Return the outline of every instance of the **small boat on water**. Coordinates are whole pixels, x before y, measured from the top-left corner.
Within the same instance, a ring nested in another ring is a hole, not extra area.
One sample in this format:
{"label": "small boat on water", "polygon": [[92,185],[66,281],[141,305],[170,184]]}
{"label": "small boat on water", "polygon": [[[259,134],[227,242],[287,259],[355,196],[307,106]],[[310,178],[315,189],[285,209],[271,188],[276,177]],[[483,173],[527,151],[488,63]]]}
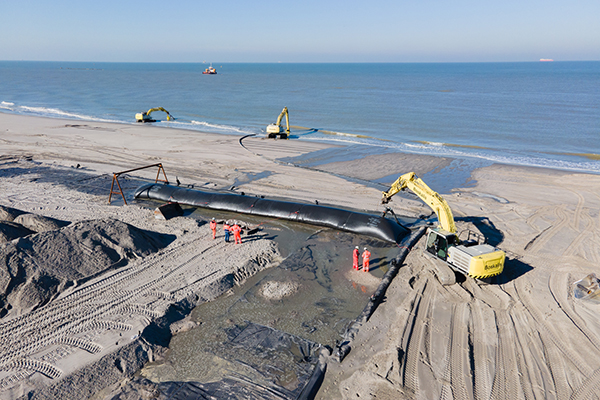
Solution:
{"label": "small boat on water", "polygon": [[212,64],[201,73],[206,74],[217,74],[217,73],[216,69],[212,67]]}

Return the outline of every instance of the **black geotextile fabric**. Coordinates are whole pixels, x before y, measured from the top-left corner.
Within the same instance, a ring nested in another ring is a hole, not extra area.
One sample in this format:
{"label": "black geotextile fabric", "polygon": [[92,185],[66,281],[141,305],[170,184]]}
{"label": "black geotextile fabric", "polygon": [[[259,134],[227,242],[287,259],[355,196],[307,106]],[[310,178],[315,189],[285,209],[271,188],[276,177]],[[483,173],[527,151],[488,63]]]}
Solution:
{"label": "black geotextile fabric", "polygon": [[166,201],[218,210],[272,217],[334,228],[355,233],[371,236],[389,242],[398,243],[411,232],[408,229],[394,221],[376,215],[356,212],[325,206],[267,199],[234,193],[216,193],[162,184],[149,184],[139,188],[135,193],[136,198]]}
{"label": "black geotextile fabric", "polygon": [[227,331],[228,340],[224,342],[215,358],[226,360],[228,366],[222,379],[210,383],[192,382],[163,382],[158,385],[160,393],[156,400],[168,399],[173,400],[218,399],[244,400],[249,399],[280,400],[305,399],[314,398],[314,391],[308,390],[315,386],[314,381],[324,374],[322,363],[319,356],[322,345],[269,327],[251,323],[235,326]]}

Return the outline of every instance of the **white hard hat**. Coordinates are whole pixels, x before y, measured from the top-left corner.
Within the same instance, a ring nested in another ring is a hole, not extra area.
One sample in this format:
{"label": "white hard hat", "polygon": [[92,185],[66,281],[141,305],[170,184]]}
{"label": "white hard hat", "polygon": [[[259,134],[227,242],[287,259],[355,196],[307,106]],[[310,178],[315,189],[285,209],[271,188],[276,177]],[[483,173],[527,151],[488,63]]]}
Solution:
{"label": "white hard hat", "polygon": [[366,251],[367,249],[365,246],[364,250]]}
{"label": "white hard hat", "polygon": [[359,246],[354,247],[357,249],[359,249]]}

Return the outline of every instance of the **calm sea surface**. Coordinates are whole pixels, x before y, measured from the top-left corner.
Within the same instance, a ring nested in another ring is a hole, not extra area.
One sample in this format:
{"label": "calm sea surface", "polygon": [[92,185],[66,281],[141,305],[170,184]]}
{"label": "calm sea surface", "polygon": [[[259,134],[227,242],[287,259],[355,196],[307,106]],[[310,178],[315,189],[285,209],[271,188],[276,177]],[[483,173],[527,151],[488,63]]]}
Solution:
{"label": "calm sea surface", "polygon": [[17,114],[115,122],[133,124],[135,113],[159,106],[167,109],[177,120],[168,122],[162,112],[154,113],[159,125],[227,134],[265,134],[266,125],[275,121],[284,106],[289,108],[292,136],[301,140],[320,140],[347,144],[353,151],[345,154],[370,154],[396,151],[448,156],[488,163],[498,162],[600,173],[600,62],[396,64],[214,64],[218,75],[205,75],[201,73],[209,64],[29,62],[0,62],[0,111]]}

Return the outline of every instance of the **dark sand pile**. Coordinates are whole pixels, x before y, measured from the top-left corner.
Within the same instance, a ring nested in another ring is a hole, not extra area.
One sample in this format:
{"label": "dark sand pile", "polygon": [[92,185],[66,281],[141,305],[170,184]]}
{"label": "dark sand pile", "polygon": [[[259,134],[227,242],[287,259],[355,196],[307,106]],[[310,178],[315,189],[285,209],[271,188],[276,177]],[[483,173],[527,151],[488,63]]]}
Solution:
{"label": "dark sand pile", "polygon": [[44,232],[59,229],[70,224],[70,222],[57,219],[27,212],[18,209],[0,205],[0,243],[6,242],[38,232]]}
{"label": "dark sand pile", "polygon": [[[117,220],[104,219],[100,220],[78,222],[61,229],[32,234],[28,228],[19,228],[19,224],[6,222],[1,225],[29,235],[0,245],[0,317],[19,315],[44,304],[65,288],[92,277],[108,269],[124,266],[129,259],[143,257],[167,246],[175,237],[142,230]],[[47,227],[55,222],[33,214],[21,214],[15,220],[19,219],[24,222],[34,222],[28,226]]]}

